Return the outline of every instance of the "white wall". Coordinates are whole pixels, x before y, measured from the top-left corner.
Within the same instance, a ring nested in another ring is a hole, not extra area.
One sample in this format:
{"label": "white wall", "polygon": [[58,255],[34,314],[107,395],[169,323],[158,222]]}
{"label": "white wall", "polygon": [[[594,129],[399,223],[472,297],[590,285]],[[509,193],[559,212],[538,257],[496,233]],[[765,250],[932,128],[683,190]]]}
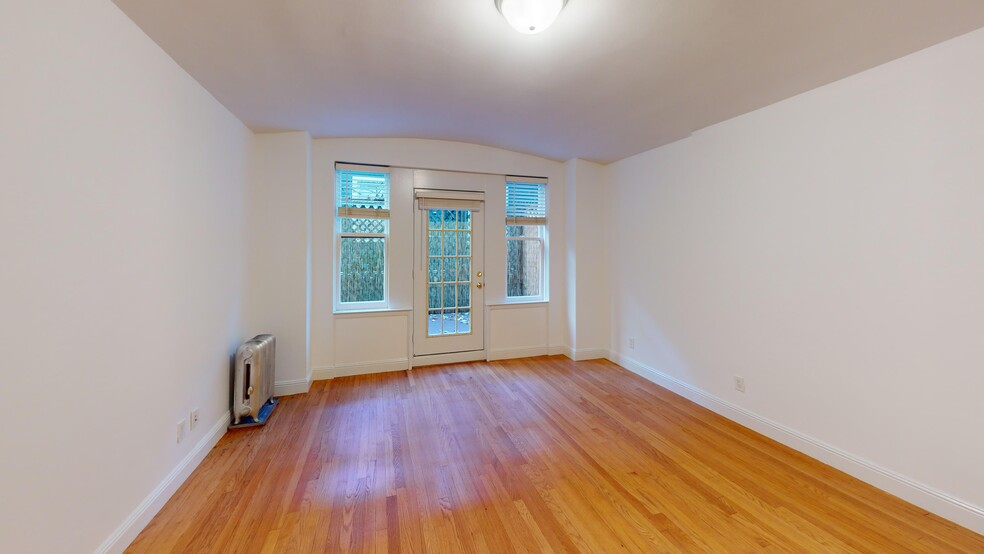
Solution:
{"label": "white wall", "polygon": [[[242,336],[245,257],[244,198],[250,165],[251,133],[173,62],[109,1],[25,0],[4,2],[0,28],[0,329],[5,422],[0,427],[0,550],[19,553],[92,552],[132,515],[134,526],[125,528],[115,549],[122,549],[174,487],[162,486],[162,497],[147,497],[170,475],[178,481],[197,462],[195,446],[206,447],[222,433],[228,416],[230,357]],[[199,406],[200,424],[177,445],[175,424]],[[149,512],[134,512],[146,499]]]}
{"label": "white wall", "polygon": [[249,197],[250,203],[247,231],[250,266],[249,270],[248,335],[271,333],[277,338],[276,372],[277,396],[307,392],[310,376],[309,351],[310,191],[310,137],[305,131],[255,135],[254,168]]}
{"label": "white wall", "polygon": [[[333,234],[334,164],[339,161],[415,168],[484,173],[545,176],[550,180],[550,266],[555,269],[549,274],[551,301],[547,306],[529,306],[526,321],[545,321],[547,327],[532,329],[532,334],[518,336],[505,326],[517,313],[491,315],[499,306],[490,306],[490,354],[497,358],[547,352],[552,348],[565,351],[566,341],[564,272],[556,269],[564,267],[564,234],[565,177],[563,164],[536,157],[488,147],[453,142],[413,139],[315,139],[312,148],[312,205],[313,212],[311,362],[317,378],[375,370],[392,370],[406,367],[408,360],[393,357],[397,351],[378,352],[371,346],[379,342],[393,343],[401,337],[408,342],[402,326],[412,324],[407,313],[368,315],[369,321],[359,322],[360,316],[350,314],[339,316],[333,315],[332,280],[334,248]],[[409,276],[412,265],[410,233],[403,235],[395,225],[391,232],[392,269],[390,286],[395,308],[408,309],[412,307],[411,288],[400,286],[399,275]],[[413,172],[393,171],[394,212],[402,205],[409,212],[412,207]],[[492,283],[485,298],[488,304],[501,304],[504,300],[505,288]],[[504,235],[504,224],[490,215],[486,222],[487,232]],[[496,250],[487,245],[486,259],[496,255]],[[497,202],[504,202],[504,191],[487,191],[502,198]],[[531,337],[543,337],[536,345],[532,344]],[[504,259],[504,237],[501,252]],[[360,336],[370,340],[354,340]]]}
{"label": "white wall", "polygon": [[[897,474],[880,485],[984,532],[984,441],[980,440],[984,411],[984,255],[984,72],[984,31],[979,31],[700,132],[688,139],[616,163],[607,169],[612,190],[613,348],[629,366],[652,369],[848,454],[852,461],[841,466],[859,471],[859,458],[878,466],[873,475]],[[746,378],[746,394],[733,390],[734,375]],[[630,336],[639,341],[634,351],[627,346]]]}
{"label": "white wall", "polygon": [[608,354],[610,335],[610,267],[608,257],[607,188],[605,170],[603,166],[580,159],[566,161],[567,188],[568,235],[567,239],[568,303],[573,305],[568,314],[569,321],[571,356],[577,360],[603,358]]}
{"label": "white wall", "polygon": [[[566,239],[562,244],[564,251],[564,270],[566,285],[564,292],[564,301],[566,305],[565,333],[564,340],[569,349],[565,354],[572,359],[576,358],[575,350],[577,345],[577,265],[578,261],[577,254],[578,219],[577,214],[578,191],[576,186],[577,180],[577,159],[565,161],[565,183],[569,184],[562,206],[565,216],[565,235]],[[560,205],[554,198],[551,207]]]}

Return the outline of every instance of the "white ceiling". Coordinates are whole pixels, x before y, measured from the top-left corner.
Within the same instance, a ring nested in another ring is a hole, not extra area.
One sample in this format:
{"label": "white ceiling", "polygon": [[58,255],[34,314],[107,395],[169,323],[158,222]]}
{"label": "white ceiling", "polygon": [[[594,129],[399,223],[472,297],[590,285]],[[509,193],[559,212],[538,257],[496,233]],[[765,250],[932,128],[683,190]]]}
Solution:
{"label": "white ceiling", "polygon": [[315,136],[432,138],[480,143],[563,160],[578,157],[607,163],[685,137],[691,132],[844,77],[984,26],[984,0],[572,0],[551,29],[531,37],[512,31],[490,0],[115,0],[118,5],[172,57],[235,114],[255,131],[307,130]]}

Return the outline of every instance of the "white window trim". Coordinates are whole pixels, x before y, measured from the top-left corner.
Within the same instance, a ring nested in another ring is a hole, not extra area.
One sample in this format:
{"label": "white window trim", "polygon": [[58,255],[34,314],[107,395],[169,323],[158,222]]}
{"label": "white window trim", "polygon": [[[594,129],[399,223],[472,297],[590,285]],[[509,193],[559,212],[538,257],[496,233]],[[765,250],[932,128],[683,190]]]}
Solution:
{"label": "white window trim", "polygon": [[[550,204],[549,183],[546,178],[511,176],[506,175],[506,182],[507,190],[511,182],[520,185],[541,185],[543,191],[544,213],[536,217],[519,217],[517,213],[510,217],[508,202],[506,208],[507,214],[506,227],[513,226],[534,226],[540,228],[539,237],[506,237],[506,254],[507,252],[505,283],[505,304],[529,304],[549,302],[549,277],[550,273],[549,248],[549,208]],[[539,279],[539,290],[541,294],[533,296],[509,296],[508,289],[508,252],[510,240],[539,241],[540,245],[541,259]]]}
{"label": "white window trim", "polygon": [[[386,167],[356,165],[352,164],[336,163],[334,189],[335,207],[333,211],[334,219],[333,232],[335,239],[335,252],[333,264],[333,313],[343,314],[348,313],[371,312],[390,309],[390,235],[392,231],[389,218],[386,218],[386,233],[354,233],[341,231],[341,219],[338,215],[337,199],[338,191],[338,172],[343,171],[358,171],[390,175],[390,168]],[[379,301],[345,303],[341,301],[341,248],[342,238],[380,238],[384,239],[383,299]],[[392,198],[392,183],[388,180],[390,198]]]}

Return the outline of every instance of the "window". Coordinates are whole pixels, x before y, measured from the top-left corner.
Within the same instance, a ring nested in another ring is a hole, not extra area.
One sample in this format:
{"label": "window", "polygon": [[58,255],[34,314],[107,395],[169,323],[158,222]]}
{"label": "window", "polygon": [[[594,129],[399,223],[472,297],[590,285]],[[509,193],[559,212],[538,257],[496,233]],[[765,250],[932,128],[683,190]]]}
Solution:
{"label": "window", "polygon": [[389,227],[390,187],[388,169],[356,166],[343,166],[339,164],[336,168],[336,244],[337,308],[344,310],[374,309],[387,307],[387,270]]}
{"label": "window", "polygon": [[522,180],[507,178],[506,191],[507,299],[536,301],[545,299],[544,269],[545,265],[545,245],[547,218],[546,180],[526,178]]}

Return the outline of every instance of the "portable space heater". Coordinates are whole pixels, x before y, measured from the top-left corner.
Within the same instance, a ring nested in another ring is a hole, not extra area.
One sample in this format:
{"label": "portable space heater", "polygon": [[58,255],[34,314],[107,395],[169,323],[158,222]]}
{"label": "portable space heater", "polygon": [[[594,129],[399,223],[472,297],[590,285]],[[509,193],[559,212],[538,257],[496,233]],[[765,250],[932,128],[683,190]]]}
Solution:
{"label": "portable space heater", "polygon": [[232,423],[229,428],[257,426],[265,424],[277,403],[277,399],[273,397],[275,382],[275,336],[263,333],[242,344],[237,350],[235,360],[235,373],[233,389]]}

